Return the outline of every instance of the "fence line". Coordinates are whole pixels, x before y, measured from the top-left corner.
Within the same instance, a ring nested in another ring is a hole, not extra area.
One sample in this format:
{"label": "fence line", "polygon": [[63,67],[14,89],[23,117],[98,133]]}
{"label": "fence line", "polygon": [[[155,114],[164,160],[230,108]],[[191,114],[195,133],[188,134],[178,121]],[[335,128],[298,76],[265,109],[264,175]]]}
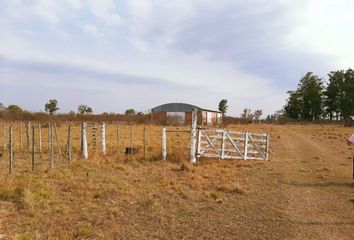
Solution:
{"label": "fence line", "polygon": [[[81,128],[76,125],[71,125],[61,126],[54,123],[20,122],[10,123],[4,123],[6,137],[4,145],[6,151],[11,153],[8,161],[0,162],[0,170],[8,164],[9,172],[26,171],[43,171],[47,169],[53,169],[72,162],[73,160],[94,158],[92,154],[95,139],[91,134],[94,130],[93,123],[82,123]],[[97,147],[103,147],[97,152],[101,157],[109,155],[114,158],[124,157],[123,149],[129,148],[128,156],[135,155],[145,159],[161,157],[161,128],[149,126],[135,126],[100,123],[99,128],[100,132],[96,132],[100,137],[100,145]],[[180,132],[191,132],[178,129],[181,127],[170,127],[167,131],[165,128],[165,147],[164,159],[171,158],[172,160],[182,154],[187,158],[188,140],[187,135],[181,140]],[[21,144],[24,135],[25,145]],[[75,145],[75,142],[80,143],[81,140],[81,145]],[[10,126],[12,130],[10,139]],[[77,132],[81,129],[81,135]],[[166,136],[169,131],[169,137]],[[2,154],[6,159],[6,155]]]}

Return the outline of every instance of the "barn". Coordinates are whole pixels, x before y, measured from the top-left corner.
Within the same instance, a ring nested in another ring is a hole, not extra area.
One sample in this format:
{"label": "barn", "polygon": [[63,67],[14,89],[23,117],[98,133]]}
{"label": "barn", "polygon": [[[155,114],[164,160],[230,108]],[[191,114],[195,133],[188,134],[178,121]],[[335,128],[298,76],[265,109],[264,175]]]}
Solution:
{"label": "barn", "polygon": [[192,109],[195,108],[197,109],[197,114],[198,124],[201,125],[207,124],[205,125],[222,124],[222,113],[219,111],[202,108],[194,105],[183,103],[168,103],[161,105],[157,106],[151,109],[151,117],[153,122],[165,123],[170,124],[190,124],[192,119]]}

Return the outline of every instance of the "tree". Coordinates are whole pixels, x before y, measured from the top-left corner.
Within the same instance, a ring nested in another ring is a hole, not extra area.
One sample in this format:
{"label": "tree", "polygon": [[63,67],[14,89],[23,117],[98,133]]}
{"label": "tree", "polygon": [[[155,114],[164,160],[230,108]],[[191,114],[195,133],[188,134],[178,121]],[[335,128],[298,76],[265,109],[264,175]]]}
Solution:
{"label": "tree", "polygon": [[228,102],[227,99],[222,99],[219,103],[218,110],[219,108],[219,110],[223,115],[224,116],[227,111],[228,106],[227,103]]}
{"label": "tree", "polygon": [[323,110],[323,80],[316,75],[309,71],[299,82],[298,87],[295,91],[289,91],[290,96],[289,97],[286,106],[284,106],[284,110],[287,116],[294,119],[313,120],[318,119],[322,116]]}
{"label": "tree", "polygon": [[260,118],[263,113],[263,110],[259,109],[260,110],[255,110],[255,113],[254,111],[253,115],[257,123],[260,121]]}
{"label": "tree", "polygon": [[78,112],[79,114],[83,114],[88,113],[88,114],[93,112],[92,108],[86,105],[79,105],[78,108]]}
{"label": "tree", "polygon": [[128,109],[125,111],[125,115],[135,115],[136,113],[137,112],[133,109]]}
{"label": "tree", "polygon": [[349,69],[345,72],[344,77],[344,81],[342,91],[343,91],[343,95],[341,99],[341,113],[343,118],[346,118],[354,115],[354,71],[351,69]]}
{"label": "tree", "polygon": [[333,71],[327,76],[329,76],[329,80],[328,84],[324,93],[325,98],[324,99],[325,111],[331,121],[334,117],[338,120],[342,114],[342,110],[341,108],[343,100],[343,87],[345,76],[345,75],[344,71]]}
{"label": "tree", "polygon": [[50,115],[53,115],[58,109],[59,111],[58,105],[58,101],[54,99],[50,99],[52,100],[49,100],[49,102],[45,104],[45,110],[47,113],[48,111]]}
{"label": "tree", "polygon": [[311,72],[309,72],[301,79],[298,87],[302,97],[303,104],[302,115],[305,120],[313,120],[318,119],[321,117],[323,110],[322,99],[323,101],[323,83],[322,79],[315,75]]}
{"label": "tree", "polygon": [[343,70],[336,71],[332,71],[329,75],[329,81],[326,89],[324,92],[325,98],[324,102],[325,106],[325,110],[331,120],[334,116],[337,119],[344,119],[354,114],[354,72],[351,68],[345,71]]}
{"label": "tree", "polygon": [[243,113],[241,115],[242,118],[245,119],[249,119],[251,115],[251,109],[249,109],[245,108],[244,110],[243,108]]}
{"label": "tree", "polygon": [[10,105],[6,108],[10,111],[17,112],[22,112],[23,111],[22,108],[17,105]]}
{"label": "tree", "polygon": [[288,94],[290,94],[289,98],[287,99],[287,103],[284,108],[284,112],[286,116],[292,119],[302,119],[302,113],[303,103],[301,95],[298,91],[289,91]]}

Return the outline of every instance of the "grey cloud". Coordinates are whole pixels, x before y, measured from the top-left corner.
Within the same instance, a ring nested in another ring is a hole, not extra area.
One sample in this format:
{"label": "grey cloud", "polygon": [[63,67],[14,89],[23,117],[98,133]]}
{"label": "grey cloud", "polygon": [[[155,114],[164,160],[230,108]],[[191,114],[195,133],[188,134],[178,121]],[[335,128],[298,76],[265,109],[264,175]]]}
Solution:
{"label": "grey cloud", "polygon": [[302,49],[293,49],[288,47],[284,42],[287,36],[292,29],[293,16],[289,5],[267,3],[267,6],[255,6],[254,2],[247,2],[233,5],[217,10],[209,9],[185,23],[186,27],[175,36],[174,43],[169,47],[188,53],[208,52],[211,60],[230,62],[234,64],[236,68],[270,79],[275,86],[288,87],[300,78],[299,73],[305,73],[310,70],[322,74],[324,69],[329,69],[332,58]]}

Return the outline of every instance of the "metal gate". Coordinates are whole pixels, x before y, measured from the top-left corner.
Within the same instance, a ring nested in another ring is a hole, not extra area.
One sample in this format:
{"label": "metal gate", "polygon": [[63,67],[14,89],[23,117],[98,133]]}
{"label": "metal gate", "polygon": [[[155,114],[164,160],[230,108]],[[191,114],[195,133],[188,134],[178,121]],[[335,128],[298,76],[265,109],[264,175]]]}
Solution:
{"label": "metal gate", "polygon": [[219,129],[214,129],[198,128],[197,158],[198,157],[219,158],[224,159],[264,160],[268,160],[269,138],[269,134],[263,134],[246,132],[229,130]]}

